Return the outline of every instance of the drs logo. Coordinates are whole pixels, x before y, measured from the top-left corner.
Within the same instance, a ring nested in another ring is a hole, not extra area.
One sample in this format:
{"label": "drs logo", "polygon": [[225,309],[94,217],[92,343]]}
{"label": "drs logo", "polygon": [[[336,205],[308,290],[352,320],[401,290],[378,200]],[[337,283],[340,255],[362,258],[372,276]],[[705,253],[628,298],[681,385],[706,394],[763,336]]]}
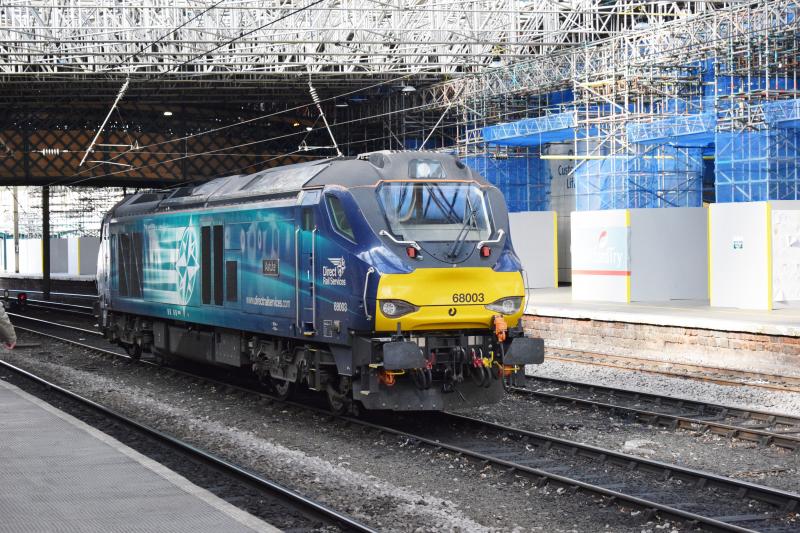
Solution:
{"label": "drs logo", "polygon": [[484,293],[454,293],[452,296],[453,303],[483,303],[485,299]]}

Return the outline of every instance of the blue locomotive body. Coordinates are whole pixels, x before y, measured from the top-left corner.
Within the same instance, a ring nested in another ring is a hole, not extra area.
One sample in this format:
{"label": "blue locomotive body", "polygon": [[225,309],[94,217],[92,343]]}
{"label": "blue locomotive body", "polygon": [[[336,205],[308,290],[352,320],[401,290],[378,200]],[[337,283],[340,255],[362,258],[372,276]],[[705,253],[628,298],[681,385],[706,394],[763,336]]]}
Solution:
{"label": "blue locomotive body", "polygon": [[[381,201],[396,196],[375,195],[388,176],[375,176],[375,160],[337,160],[296,165],[247,176],[233,176],[167,193],[144,193],[125,199],[104,218],[98,271],[102,329],[110,340],[125,346],[132,355],[150,351],[160,357],[178,356],[216,364],[249,368],[285,396],[299,383],[326,393],[338,410],[360,402],[370,408],[413,409],[444,409],[451,391],[467,391],[457,396],[479,403],[498,399],[499,379],[510,365],[540,361],[540,345],[527,342],[517,324],[522,307],[520,267],[507,236],[507,216],[495,190],[484,183],[478,186],[473,175],[446,156],[425,155],[428,165],[438,162],[452,174],[460,170],[470,180],[452,180],[451,212],[463,190],[484,202],[486,227],[481,239],[499,250],[489,262],[468,245],[444,262],[442,250],[453,248],[454,239],[474,243],[480,222],[473,206],[461,235],[421,244],[391,232]],[[412,287],[416,275],[454,277],[444,267],[463,269],[462,285],[497,278],[500,289],[480,293],[486,304],[495,301],[494,293],[504,295],[506,306],[495,312],[485,305],[454,305],[457,293],[479,294],[474,288],[452,286],[453,302],[425,301],[426,296],[407,297],[415,302],[385,297]],[[443,204],[445,187],[428,178],[425,187],[436,187],[429,203]],[[512,323],[509,338],[493,336],[492,327]],[[464,381],[464,368],[482,366],[479,379]],[[514,336],[521,338],[515,358],[506,353]],[[439,311],[463,312],[465,323]],[[394,316],[392,312],[406,303],[414,309]],[[403,168],[417,160],[403,153]],[[519,303],[512,309],[505,300]]]}

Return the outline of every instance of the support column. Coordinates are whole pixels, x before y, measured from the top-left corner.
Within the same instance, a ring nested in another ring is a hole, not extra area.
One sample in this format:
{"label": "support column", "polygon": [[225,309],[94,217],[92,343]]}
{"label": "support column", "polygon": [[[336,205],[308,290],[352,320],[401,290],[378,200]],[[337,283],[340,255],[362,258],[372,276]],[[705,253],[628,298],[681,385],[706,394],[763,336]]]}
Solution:
{"label": "support column", "polygon": [[19,256],[19,215],[18,192],[18,186],[13,186],[13,230],[14,252],[14,272],[18,274],[20,269]]}
{"label": "support column", "polygon": [[42,255],[43,267],[42,282],[43,300],[50,300],[51,281],[50,278],[50,223],[49,200],[49,186],[44,186],[42,192]]}

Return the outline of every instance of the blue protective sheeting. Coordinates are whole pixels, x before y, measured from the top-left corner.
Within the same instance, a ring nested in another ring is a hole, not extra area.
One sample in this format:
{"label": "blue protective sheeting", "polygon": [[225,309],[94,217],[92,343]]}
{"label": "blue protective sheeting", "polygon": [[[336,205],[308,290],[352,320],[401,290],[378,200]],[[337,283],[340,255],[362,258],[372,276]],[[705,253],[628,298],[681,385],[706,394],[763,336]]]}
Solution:
{"label": "blue protective sheeting", "polygon": [[716,160],[715,181],[716,197],[718,202],[743,202],[773,200],[800,200],[800,130],[788,128],[776,128],[770,130],[746,132],[718,132],[716,143]]}
{"label": "blue protective sheeting", "polygon": [[524,154],[498,159],[488,154],[481,154],[462,157],[463,162],[483,176],[502,191],[506,199],[509,211],[513,212],[524,211],[540,211],[549,209],[550,185],[550,176],[545,164],[538,156]]}
{"label": "blue protective sheeting", "polygon": [[576,210],[594,210],[636,208],[691,207],[702,206],[702,177],[703,169],[702,150],[698,148],[679,148],[666,145],[643,148],[637,155],[608,155],[600,159],[588,159],[580,162],[575,171],[576,197]]}

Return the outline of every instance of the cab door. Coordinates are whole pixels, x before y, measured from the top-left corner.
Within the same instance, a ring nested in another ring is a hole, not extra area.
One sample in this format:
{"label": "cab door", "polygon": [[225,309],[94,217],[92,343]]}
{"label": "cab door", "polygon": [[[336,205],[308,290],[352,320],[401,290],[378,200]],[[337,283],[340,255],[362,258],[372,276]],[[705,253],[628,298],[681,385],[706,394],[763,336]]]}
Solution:
{"label": "cab door", "polygon": [[317,297],[316,274],[317,266],[316,249],[318,233],[314,206],[308,205],[298,206],[297,223],[295,230],[296,254],[295,290],[297,314],[296,321],[299,332],[305,336],[312,336],[316,334],[317,309],[316,302]]}

